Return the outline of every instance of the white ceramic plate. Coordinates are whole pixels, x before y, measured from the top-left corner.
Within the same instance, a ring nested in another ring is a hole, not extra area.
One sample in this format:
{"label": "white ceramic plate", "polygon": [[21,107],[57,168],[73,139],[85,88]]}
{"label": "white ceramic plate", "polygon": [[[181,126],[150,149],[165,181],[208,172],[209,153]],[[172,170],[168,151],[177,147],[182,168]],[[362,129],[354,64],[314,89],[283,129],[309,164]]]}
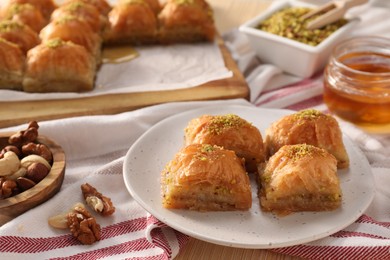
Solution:
{"label": "white ceramic plate", "polygon": [[213,243],[234,247],[249,248],[272,248],[288,246],[309,242],[325,237],[342,229],[352,223],[367,209],[373,198],[375,191],[372,173],[366,158],[349,139],[344,138],[345,145],[351,161],[349,169],[339,171],[343,195],[342,208],[329,212],[311,212],[297,213],[282,217],[278,217],[270,213],[262,212],[259,206],[256,183],[252,177],[252,187],[253,201],[252,208],[248,211],[222,212],[197,212],[185,210],[168,210],[162,207],[160,192],[160,173],[167,162],[171,160],[183,145],[184,137],[184,129],[190,120],[203,114],[221,115],[231,113],[236,114],[257,126],[264,137],[265,130],[271,123],[292,112],[287,110],[262,109],[258,108],[241,106],[226,106],[222,107],[207,107],[182,113],[163,120],[151,128],[135,142],[126,155],[124,163],[124,178],[125,184],[130,193],[139,204],[158,219],[177,230],[193,237]]}

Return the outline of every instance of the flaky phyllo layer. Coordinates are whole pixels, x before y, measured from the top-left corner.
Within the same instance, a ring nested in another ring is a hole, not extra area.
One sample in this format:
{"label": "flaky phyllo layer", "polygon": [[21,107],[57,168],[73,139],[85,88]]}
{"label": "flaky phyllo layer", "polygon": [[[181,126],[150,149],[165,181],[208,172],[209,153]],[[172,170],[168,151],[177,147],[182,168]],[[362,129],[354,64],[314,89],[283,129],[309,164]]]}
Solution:
{"label": "flaky phyllo layer", "polygon": [[203,211],[220,210],[246,210],[250,208],[252,203],[251,190],[249,178],[243,164],[243,160],[237,157],[234,152],[215,145],[203,144],[192,144],[181,149],[167,165],[161,174],[161,182],[163,205],[166,208],[187,209]]}
{"label": "flaky phyllo layer", "polygon": [[329,153],[325,150],[314,146],[303,144],[298,145],[287,145],[283,147],[271,157],[259,176],[259,183],[261,187],[259,190],[260,203],[263,210],[268,211],[272,211],[281,214],[287,214],[292,212],[305,211],[319,211],[332,210],[338,208],[341,204],[342,194],[339,181],[337,174],[337,161],[334,156]]}

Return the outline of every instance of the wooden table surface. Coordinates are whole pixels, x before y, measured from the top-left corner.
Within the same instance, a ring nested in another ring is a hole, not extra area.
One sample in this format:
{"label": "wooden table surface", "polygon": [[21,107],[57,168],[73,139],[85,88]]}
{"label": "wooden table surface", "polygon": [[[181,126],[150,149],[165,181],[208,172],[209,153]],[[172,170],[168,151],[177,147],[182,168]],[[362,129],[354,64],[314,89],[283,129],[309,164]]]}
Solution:
{"label": "wooden table surface", "polygon": [[[192,237],[186,246],[175,259],[176,260],[202,259],[223,260],[243,259],[247,260],[251,259],[262,260],[260,259],[283,260],[300,259],[276,253],[269,250],[233,248],[209,243],[193,238]],[[259,14],[269,6],[272,1],[270,0],[207,0],[213,6],[216,25],[220,33],[224,33],[237,27],[244,22]]]}

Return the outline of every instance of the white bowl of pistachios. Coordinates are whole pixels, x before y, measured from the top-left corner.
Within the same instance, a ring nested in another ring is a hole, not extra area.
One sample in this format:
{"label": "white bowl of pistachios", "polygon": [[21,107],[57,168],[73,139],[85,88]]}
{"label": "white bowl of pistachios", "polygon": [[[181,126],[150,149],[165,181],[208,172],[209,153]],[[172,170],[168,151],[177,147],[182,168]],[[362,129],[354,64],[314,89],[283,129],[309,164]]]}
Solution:
{"label": "white bowl of pistachios", "polygon": [[275,1],[266,11],[248,21],[239,27],[240,32],[244,33],[248,38],[253,49],[262,62],[273,64],[280,68],[286,72],[300,77],[307,78],[324,68],[333,49],[337,44],[347,38],[359,21],[359,18],[354,18],[346,17],[336,22],[319,29],[313,30],[306,29],[305,25],[308,21],[299,18],[316,6],[305,3],[294,1]]}

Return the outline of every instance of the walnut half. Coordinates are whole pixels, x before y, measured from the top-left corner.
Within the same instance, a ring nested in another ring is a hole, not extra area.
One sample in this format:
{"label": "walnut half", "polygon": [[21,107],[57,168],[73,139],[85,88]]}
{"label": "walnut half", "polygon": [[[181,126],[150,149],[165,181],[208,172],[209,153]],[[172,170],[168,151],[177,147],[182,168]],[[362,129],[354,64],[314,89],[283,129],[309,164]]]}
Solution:
{"label": "walnut half", "polygon": [[86,245],[90,245],[101,239],[101,230],[100,226],[88,211],[83,207],[76,206],[72,212],[67,215],[67,223],[70,230],[73,236],[78,239],[81,243]]}
{"label": "walnut half", "polygon": [[110,198],[107,197],[98,192],[94,187],[87,183],[84,184],[80,186],[85,200],[88,205],[98,213],[104,216],[112,215],[115,211],[115,208]]}
{"label": "walnut half", "polygon": [[54,228],[63,229],[69,229],[74,237],[78,239],[82,244],[89,245],[101,239],[101,229],[100,225],[96,222],[95,218],[89,213],[82,203],[76,203],[69,211],[49,218],[48,222],[50,226]]}

